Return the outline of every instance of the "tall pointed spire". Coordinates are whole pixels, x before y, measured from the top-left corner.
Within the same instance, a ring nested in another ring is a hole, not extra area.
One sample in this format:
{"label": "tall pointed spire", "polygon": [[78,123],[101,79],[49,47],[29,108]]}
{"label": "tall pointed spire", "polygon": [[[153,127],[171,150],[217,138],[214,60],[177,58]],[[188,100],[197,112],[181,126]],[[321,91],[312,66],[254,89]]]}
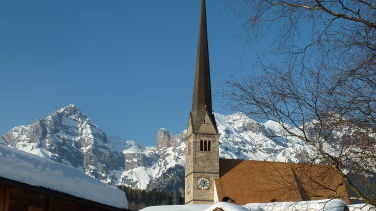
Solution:
{"label": "tall pointed spire", "polygon": [[192,116],[193,131],[196,132],[200,123],[204,117],[205,113],[208,113],[213,123],[216,130],[217,130],[214,117],[212,113],[212,101],[211,92],[210,69],[209,59],[208,38],[207,31],[206,8],[206,1],[202,0],[201,5],[201,11],[200,28],[198,44],[196,63],[195,77],[192,110],[191,114]]}

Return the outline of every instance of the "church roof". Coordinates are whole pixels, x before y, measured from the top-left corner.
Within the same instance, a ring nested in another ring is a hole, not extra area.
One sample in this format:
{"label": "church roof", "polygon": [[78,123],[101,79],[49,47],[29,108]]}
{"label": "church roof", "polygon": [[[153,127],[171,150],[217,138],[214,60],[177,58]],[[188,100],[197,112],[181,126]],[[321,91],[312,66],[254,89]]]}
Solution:
{"label": "church roof", "polygon": [[216,130],[217,130],[215,123],[214,117],[212,113],[212,99],[211,92],[210,69],[209,59],[208,38],[207,30],[206,9],[206,1],[202,0],[201,10],[200,27],[196,63],[195,78],[193,94],[193,99],[191,115],[193,127],[193,132],[197,132],[200,123],[204,117],[206,112],[208,113],[213,123]]}
{"label": "church roof", "polygon": [[292,201],[313,200],[331,198],[341,198],[348,201],[348,194],[341,174],[332,167],[323,165],[305,164],[288,163],[261,161],[226,159],[220,159],[220,178],[215,181],[219,202],[225,197],[229,197],[238,204],[243,204],[259,202],[284,201]]}

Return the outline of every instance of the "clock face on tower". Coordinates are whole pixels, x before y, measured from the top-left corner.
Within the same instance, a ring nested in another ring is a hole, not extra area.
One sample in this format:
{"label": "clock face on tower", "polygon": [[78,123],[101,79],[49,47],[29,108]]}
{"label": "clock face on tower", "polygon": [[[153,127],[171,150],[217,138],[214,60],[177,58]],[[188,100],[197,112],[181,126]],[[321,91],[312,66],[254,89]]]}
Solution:
{"label": "clock face on tower", "polygon": [[198,182],[198,187],[203,190],[207,190],[209,188],[210,184],[209,180],[206,178],[202,177],[198,179],[197,184]]}

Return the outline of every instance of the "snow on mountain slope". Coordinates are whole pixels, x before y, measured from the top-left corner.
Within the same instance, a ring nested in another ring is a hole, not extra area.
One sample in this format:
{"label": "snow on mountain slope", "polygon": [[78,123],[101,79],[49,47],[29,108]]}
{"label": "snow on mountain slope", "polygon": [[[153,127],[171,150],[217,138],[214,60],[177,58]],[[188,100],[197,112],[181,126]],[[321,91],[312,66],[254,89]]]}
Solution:
{"label": "snow on mountain slope", "polygon": [[241,113],[237,113],[235,114],[226,116],[219,114],[215,114],[218,128],[221,134],[220,141],[220,157],[227,158],[253,160],[284,161],[298,162],[298,152],[302,150],[311,151],[311,149],[303,142],[297,139],[285,136],[278,122],[269,121],[265,123],[259,123],[253,120]]}
{"label": "snow on mountain slope", "polygon": [[[185,143],[183,141],[184,131],[180,134],[172,135],[165,129],[160,129],[157,134],[157,147],[145,147],[138,144],[134,141],[113,137],[108,137],[99,127],[83,114],[72,104],[49,115],[44,119],[39,120],[28,126],[19,126],[12,129],[2,137],[6,144],[11,147],[43,157],[80,169],[88,175],[113,185],[125,185],[133,188],[144,189],[150,189],[157,188],[161,190],[177,191],[182,193],[183,189]],[[219,131],[221,135],[220,142],[220,157],[227,158],[284,161],[298,161],[298,152],[302,150],[310,152],[310,148],[300,141],[284,136],[277,122],[269,121],[265,123],[259,123],[240,113],[228,115],[215,114]]]}
{"label": "snow on mountain slope", "polygon": [[[172,139],[178,143],[180,143],[177,146],[157,148],[158,147],[142,147],[138,145],[133,146],[122,151],[125,158],[125,167],[126,171],[123,172],[118,184],[123,184],[140,189],[157,188],[155,185],[156,181],[161,180],[172,175],[168,173],[168,169],[173,169],[184,165],[184,149],[185,145],[181,143],[181,139],[182,135],[172,136]],[[182,192],[182,183],[179,183],[176,188]],[[167,180],[166,183],[170,183]],[[167,187],[170,184],[166,184]],[[158,188],[164,188],[163,186]]]}
{"label": "snow on mountain slope", "polygon": [[124,167],[124,161],[121,154],[111,150],[112,147],[109,143],[106,134],[88,118],[84,115],[73,105],[69,105],[49,115],[42,120],[38,120],[31,125],[25,126],[19,126],[12,129],[2,137],[8,146],[43,157],[49,158],[53,160],[82,170],[88,175],[109,183],[114,179],[108,176],[111,170],[117,170]]}

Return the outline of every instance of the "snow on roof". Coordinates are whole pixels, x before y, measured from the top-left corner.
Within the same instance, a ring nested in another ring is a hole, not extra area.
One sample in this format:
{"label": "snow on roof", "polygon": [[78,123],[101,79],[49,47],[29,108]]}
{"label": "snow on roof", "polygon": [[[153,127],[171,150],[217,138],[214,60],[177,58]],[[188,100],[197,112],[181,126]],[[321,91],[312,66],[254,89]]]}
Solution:
{"label": "snow on roof", "polygon": [[37,156],[19,151],[0,144],[0,177],[15,181],[45,188],[57,191],[81,198],[118,208],[127,208],[128,206],[126,197],[124,192],[114,187],[105,184],[95,179],[85,175],[78,170]]}
{"label": "snow on roof", "polygon": [[333,211],[343,211],[346,206],[345,202],[341,200],[337,199],[328,199],[324,200],[315,200],[309,201],[289,202],[285,202],[263,203],[251,203],[243,206],[250,210],[265,211],[269,211],[282,210],[287,211],[308,210],[312,210]]}
{"label": "snow on roof", "polygon": [[[184,205],[158,206],[148,207],[141,210],[142,211],[212,211],[216,208],[220,208],[226,211],[308,211],[306,210],[315,211],[343,211],[346,205],[343,201],[336,199],[329,199],[327,200],[304,201],[296,202],[285,202],[263,203],[253,203],[242,206],[230,203],[222,202],[217,203],[213,205]],[[359,205],[349,205],[350,211],[376,211],[376,208],[373,206],[365,204],[361,204]]]}
{"label": "snow on roof", "polygon": [[142,211],[202,211],[207,208],[211,206],[212,205],[205,205],[199,204],[201,205],[174,205],[156,206],[146,207],[146,208],[139,210]]}
{"label": "snow on roof", "polygon": [[[224,210],[225,211],[248,211],[252,210],[253,211],[252,209],[248,209],[242,206],[231,203],[221,202],[219,202],[204,210],[205,211],[212,211],[216,208],[220,208]],[[262,210],[254,210],[257,211],[264,211]]]}

